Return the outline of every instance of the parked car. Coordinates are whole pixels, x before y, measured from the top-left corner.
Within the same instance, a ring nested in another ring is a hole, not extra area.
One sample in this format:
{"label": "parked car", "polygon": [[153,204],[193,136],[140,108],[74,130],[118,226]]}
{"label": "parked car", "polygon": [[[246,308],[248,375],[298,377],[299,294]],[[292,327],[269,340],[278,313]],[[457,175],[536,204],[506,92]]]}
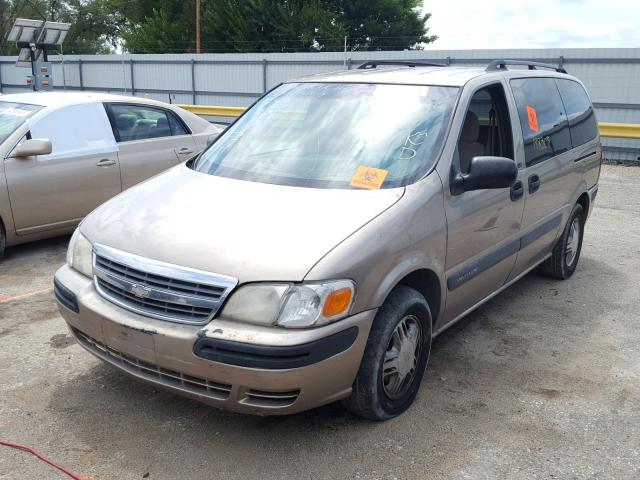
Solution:
{"label": "parked car", "polygon": [[91,353],[138,378],[225,409],[258,414],[289,414],[342,399],[351,412],[378,421],[400,414],[415,400],[429,357],[433,337],[536,267],[557,279],[567,279],[574,273],[580,254],[585,223],[597,193],[602,150],[593,108],[582,83],[559,68],[530,63],[527,69],[512,68],[510,61],[495,61],[485,69],[405,64],[380,68],[373,62],[358,70],[305,78],[285,83],[264,96],[218,138],[202,155],[126,192],[98,208],[81,223],[70,243],[67,263],[55,275],[55,293],[62,314],[79,343]]}
{"label": "parked car", "polygon": [[5,247],[72,232],[81,219],[97,206],[124,190],[200,153],[219,133],[222,129],[176,106],[142,98],[83,92],[31,92],[3,95],[0,101],[0,158],[4,164],[0,172],[0,258]]}

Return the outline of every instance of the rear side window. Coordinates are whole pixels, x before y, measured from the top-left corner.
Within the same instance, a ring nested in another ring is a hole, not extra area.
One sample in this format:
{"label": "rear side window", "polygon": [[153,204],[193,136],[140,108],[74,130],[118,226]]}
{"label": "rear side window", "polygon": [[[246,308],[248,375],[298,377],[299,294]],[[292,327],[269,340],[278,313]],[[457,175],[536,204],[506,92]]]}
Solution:
{"label": "rear side window", "polygon": [[172,112],[159,108],[155,108],[144,105],[128,104],[110,104],[110,115],[117,141],[122,142],[174,136],[187,134],[186,128],[176,117]]}
{"label": "rear side window", "polygon": [[596,138],[598,134],[598,129],[595,115],[593,107],[583,87],[577,82],[571,80],[555,79],[562,98],[569,123],[572,142],[572,146],[575,147],[582,145]]}
{"label": "rear side window", "polygon": [[567,118],[561,98],[553,78],[528,78],[526,79],[513,79],[510,83],[514,94],[523,135],[526,165],[531,166],[551,158],[572,148],[571,139]]}

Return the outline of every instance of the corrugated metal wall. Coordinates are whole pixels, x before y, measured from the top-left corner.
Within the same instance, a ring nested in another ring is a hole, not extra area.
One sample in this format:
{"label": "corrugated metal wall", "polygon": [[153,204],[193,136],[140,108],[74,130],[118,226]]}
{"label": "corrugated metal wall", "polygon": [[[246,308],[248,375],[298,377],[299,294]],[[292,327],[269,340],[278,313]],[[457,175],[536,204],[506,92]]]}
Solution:
{"label": "corrugated metal wall", "polygon": [[[506,49],[500,50],[440,50],[381,52],[347,52],[244,54],[201,54],[66,56],[52,56],[55,86],[60,89],[104,91],[142,96],[146,94],[156,99],[176,103],[188,103],[229,106],[248,106],[265,91],[283,81],[299,76],[354,67],[367,60],[384,59],[416,59],[442,61],[458,64],[480,66],[495,58],[523,59],[561,63],[569,72],[582,80],[588,87],[600,121],[640,124],[640,48],[601,49]],[[15,67],[15,57],[0,57],[0,92],[7,93],[25,91],[28,69]],[[623,161],[640,161],[640,141],[606,139],[607,159]]]}

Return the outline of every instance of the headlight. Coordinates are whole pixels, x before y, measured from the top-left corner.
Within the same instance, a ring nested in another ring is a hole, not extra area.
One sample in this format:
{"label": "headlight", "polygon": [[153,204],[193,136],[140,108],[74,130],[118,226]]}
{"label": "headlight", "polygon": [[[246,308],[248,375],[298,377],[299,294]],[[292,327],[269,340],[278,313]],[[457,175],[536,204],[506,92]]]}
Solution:
{"label": "headlight", "polygon": [[302,328],[323,325],[346,317],[349,313],[355,293],[355,284],[350,280],[340,280],[331,282],[294,284],[251,284],[240,287],[230,298],[222,311],[221,316],[226,319],[263,325],[276,325],[289,328]]}
{"label": "headlight", "polygon": [[92,277],[92,244],[80,233],[79,229],[76,229],[70,240],[67,252],[67,264],[77,271],[89,277]]}

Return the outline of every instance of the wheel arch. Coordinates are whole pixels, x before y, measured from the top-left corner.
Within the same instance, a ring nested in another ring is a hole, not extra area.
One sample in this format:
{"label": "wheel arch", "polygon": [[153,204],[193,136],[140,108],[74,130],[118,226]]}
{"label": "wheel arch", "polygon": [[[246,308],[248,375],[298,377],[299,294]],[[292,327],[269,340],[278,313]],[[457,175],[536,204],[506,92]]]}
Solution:
{"label": "wheel arch", "polygon": [[590,200],[589,196],[587,192],[583,192],[578,198],[576,202],[576,203],[581,205],[583,209],[585,219],[587,218],[589,214],[590,204]]}
{"label": "wheel arch", "polygon": [[440,316],[440,311],[443,304],[442,293],[442,288],[440,279],[436,273],[432,270],[427,268],[421,268],[406,274],[403,278],[399,280],[396,286],[402,285],[407,286],[416,290],[424,296],[428,304],[431,311],[433,325],[435,326]]}

